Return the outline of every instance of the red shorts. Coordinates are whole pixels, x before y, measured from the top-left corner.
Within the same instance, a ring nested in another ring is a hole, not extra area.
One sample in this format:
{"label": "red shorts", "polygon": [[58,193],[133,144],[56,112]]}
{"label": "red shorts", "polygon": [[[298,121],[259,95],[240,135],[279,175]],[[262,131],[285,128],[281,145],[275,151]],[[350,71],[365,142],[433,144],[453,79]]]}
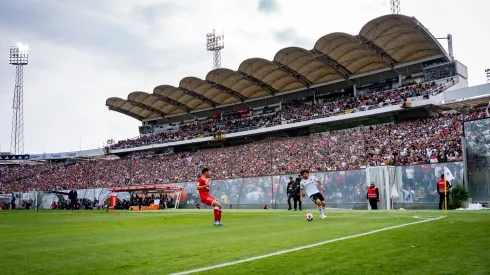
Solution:
{"label": "red shorts", "polygon": [[209,206],[212,206],[212,203],[217,200],[214,197],[210,196],[205,196],[207,197],[202,197],[200,198],[202,203]]}

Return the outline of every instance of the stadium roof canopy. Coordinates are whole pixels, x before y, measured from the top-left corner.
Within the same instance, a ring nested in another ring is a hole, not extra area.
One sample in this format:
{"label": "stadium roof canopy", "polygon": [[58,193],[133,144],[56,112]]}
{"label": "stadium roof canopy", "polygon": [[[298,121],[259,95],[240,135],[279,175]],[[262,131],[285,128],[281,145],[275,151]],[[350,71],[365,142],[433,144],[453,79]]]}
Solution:
{"label": "stadium roof canopy", "polygon": [[434,56],[447,56],[447,53],[427,29],[413,17],[401,15],[385,15],[372,20],[363,26],[357,35],[342,33],[330,33],[318,39],[311,50],[295,47],[290,47],[279,50],[272,60],[257,58],[251,58],[242,62],[237,71],[221,68],[210,71],[204,79],[193,77],[186,77],[181,80],[178,87],[167,85],[161,85],[154,88],[153,93],[135,92],[129,94],[127,99],[109,98],[106,103],[110,110],[117,111],[139,120],[150,119],[175,115],[237,103],[269,96],[274,96],[300,89],[337,80],[348,80],[353,76],[381,69],[393,69],[396,65],[419,60]]}

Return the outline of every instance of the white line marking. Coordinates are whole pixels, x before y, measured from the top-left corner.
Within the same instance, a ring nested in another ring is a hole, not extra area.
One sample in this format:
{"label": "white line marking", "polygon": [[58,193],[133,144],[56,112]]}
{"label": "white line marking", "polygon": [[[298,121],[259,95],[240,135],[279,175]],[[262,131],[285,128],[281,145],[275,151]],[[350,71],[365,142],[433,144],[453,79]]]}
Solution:
{"label": "white line marking", "polygon": [[438,217],[427,217],[417,216],[413,216],[414,219],[429,220],[437,218]]}
{"label": "white line marking", "polygon": [[369,235],[385,231],[396,229],[403,227],[432,221],[440,219],[446,216],[441,216],[439,217],[433,218],[394,226],[388,227],[367,232],[349,236],[339,238],[308,245],[281,251],[276,252],[264,255],[258,256],[236,261],[225,263],[207,267],[201,268],[175,273],[169,275],[183,275],[196,273],[230,266],[262,259],[280,255],[297,251],[319,246],[331,243]]}

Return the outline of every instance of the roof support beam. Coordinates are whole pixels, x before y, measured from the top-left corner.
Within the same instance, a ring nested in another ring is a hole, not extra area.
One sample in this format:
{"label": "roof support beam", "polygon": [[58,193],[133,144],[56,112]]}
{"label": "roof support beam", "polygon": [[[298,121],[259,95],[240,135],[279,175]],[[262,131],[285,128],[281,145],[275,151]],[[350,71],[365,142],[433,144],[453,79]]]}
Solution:
{"label": "roof support beam", "polygon": [[164,117],[168,114],[148,105],[132,100],[128,99],[128,103],[129,102],[134,105],[141,108],[152,112],[161,116],[162,117]]}
{"label": "roof support beam", "polygon": [[269,85],[258,79],[252,76],[247,74],[240,71],[238,71],[238,73],[242,78],[247,80],[260,87],[266,91],[271,95],[273,96],[278,93],[278,91]]}
{"label": "roof support beam", "polygon": [[400,71],[395,68],[395,67],[399,62],[395,59],[389,54],[387,53],[381,48],[369,40],[362,36],[358,35],[357,37],[363,46],[372,51],[379,57],[388,65],[399,75],[403,75]]}
{"label": "roof support beam", "polygon": [[407,58],[422,52],[432,52],[436,53],[440,51],[436,49],[422,49],[417,51],[416,51],[402,57],[401,59],[402,61],[406,59]]}
{"label": "roof support beam", "polygon": [[238,100],[242,102],[244,102],[247,98],[239,93],[227,87],[217,83],[207,80],[204,81],[210,86],[221,91],[230,95]]}
{"label": "roof support beam", "polygon": [[183,88],[184,87],[179,87],[179,88],[182,92],[183,93],[192,97],[199,99],[204,102],[206,102],[206,103],[214,108],[219,105],[219,104],[211,99],[200,94],[196,92]]}
{"label": "roof support beam", "polygon": [[121,108],[112,106],[108,106],[109,110],[118,112],[126,115],[141,121],[146,118],[132,112],[130,112]]}
{"label": "roof support beam", "polygon": [[404,27],[408,25],[405,23],[401,23],[392,25],[384,30],[378,33],[377,34],[377,29],[379,25],[384,23],[384,21],[380,21],[372,26],[365,34],[370,34],[374,29],[375,35],[373,35],[373,40],[375,40],[383,37],[389,34],[392,30],[397,28],[400,27]]}
{"label": "roof support beam", "polygon": [[322,62],[333,69],[338,73],[351,85],[355,85],[355,83],[351,80],[349,78],[352,73],[343,66],[333,59],[331,58],[326,54],[315,49],[309,51],[313,54],[314,58]]}
{"label": "roof support beam", "polygon": [[365,68],[366,67],[367,67],[373,64],[384,64],[384,62],[376,61],[375,62],[371,62],[366,64],[362,66],[358,69],[359,71]]}
{"label": "roof support beam", "polygon": [[305,86],[308,88],[312,83],[312,82],[308,80],[308,79],[296,71],[290,68],[290,67],[279,62],[273,61],[272,63],[277,66],[277,68],[289,74],[289,75],[294,77]]}
{"label": "roof support beam", "polygon": [[364,46],[368,49],[376,53],[376,55],[380,57],[383,61],[391,67],[393,68],[394,66],[398,64],[398,61],[395,59],[381,48],[366,38],[362,36],[358,35],[357,37],[360,42]]}
{"label": "roof support beam", "polygon": [[174,106],[183,110],[188,113],[190,113],[191,109],[191,108],[175,100],[168,97],[153,93],[152,95],[156,97],[160,100]]}
{"label": "roof support beam", "polygon": [[414,45],[427,43],[427,41],[416,41],[408,43],[407,43],[398,47],[390,49],[391,51],[392,49],[392,53],[395,54],[400,51],[410,46],[412,46]]}
{"label": "roof support beam", "polygon": [[400,37],[411,34],[420,34],[420,31],[406,31],[408,32],[403,32],[399,33],[383,44],[381,48],[384,48],[392,42],[396,40]]}

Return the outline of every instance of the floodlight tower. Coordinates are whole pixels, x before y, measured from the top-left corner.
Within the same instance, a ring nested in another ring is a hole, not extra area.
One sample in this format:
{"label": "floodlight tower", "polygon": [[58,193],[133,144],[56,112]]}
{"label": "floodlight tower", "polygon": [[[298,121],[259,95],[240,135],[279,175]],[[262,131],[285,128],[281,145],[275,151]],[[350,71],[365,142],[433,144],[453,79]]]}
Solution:
{"label": "floodlight tower", "polygon": [[394,14],[399,14],[400,12],[400,1],[402,0],[390,0],[390,5],[391,13]]}
{"label": "floodlight tower", "polygon": [[13,111],[12,123],[11,136],[11,141],[10,152],[14,154],[24,154],[24,136],[23,129],[24,131],[23,116],[23,67],[28,64],[28,46],[19,43],[17,46],[11,46],[10,49],[9,64],[16,66],[16,73],[14,93],[13,103],[12,107]]}
{"label": "floodlight tower", "polygon": [[212,51],[213,53],[213,69],[216,69],[221,67],[221,51],[224,47],[224,33],[218,34],[217,35],[215,31],[213,28],[213,32],[206,35],[206,45],[207,51]]}

